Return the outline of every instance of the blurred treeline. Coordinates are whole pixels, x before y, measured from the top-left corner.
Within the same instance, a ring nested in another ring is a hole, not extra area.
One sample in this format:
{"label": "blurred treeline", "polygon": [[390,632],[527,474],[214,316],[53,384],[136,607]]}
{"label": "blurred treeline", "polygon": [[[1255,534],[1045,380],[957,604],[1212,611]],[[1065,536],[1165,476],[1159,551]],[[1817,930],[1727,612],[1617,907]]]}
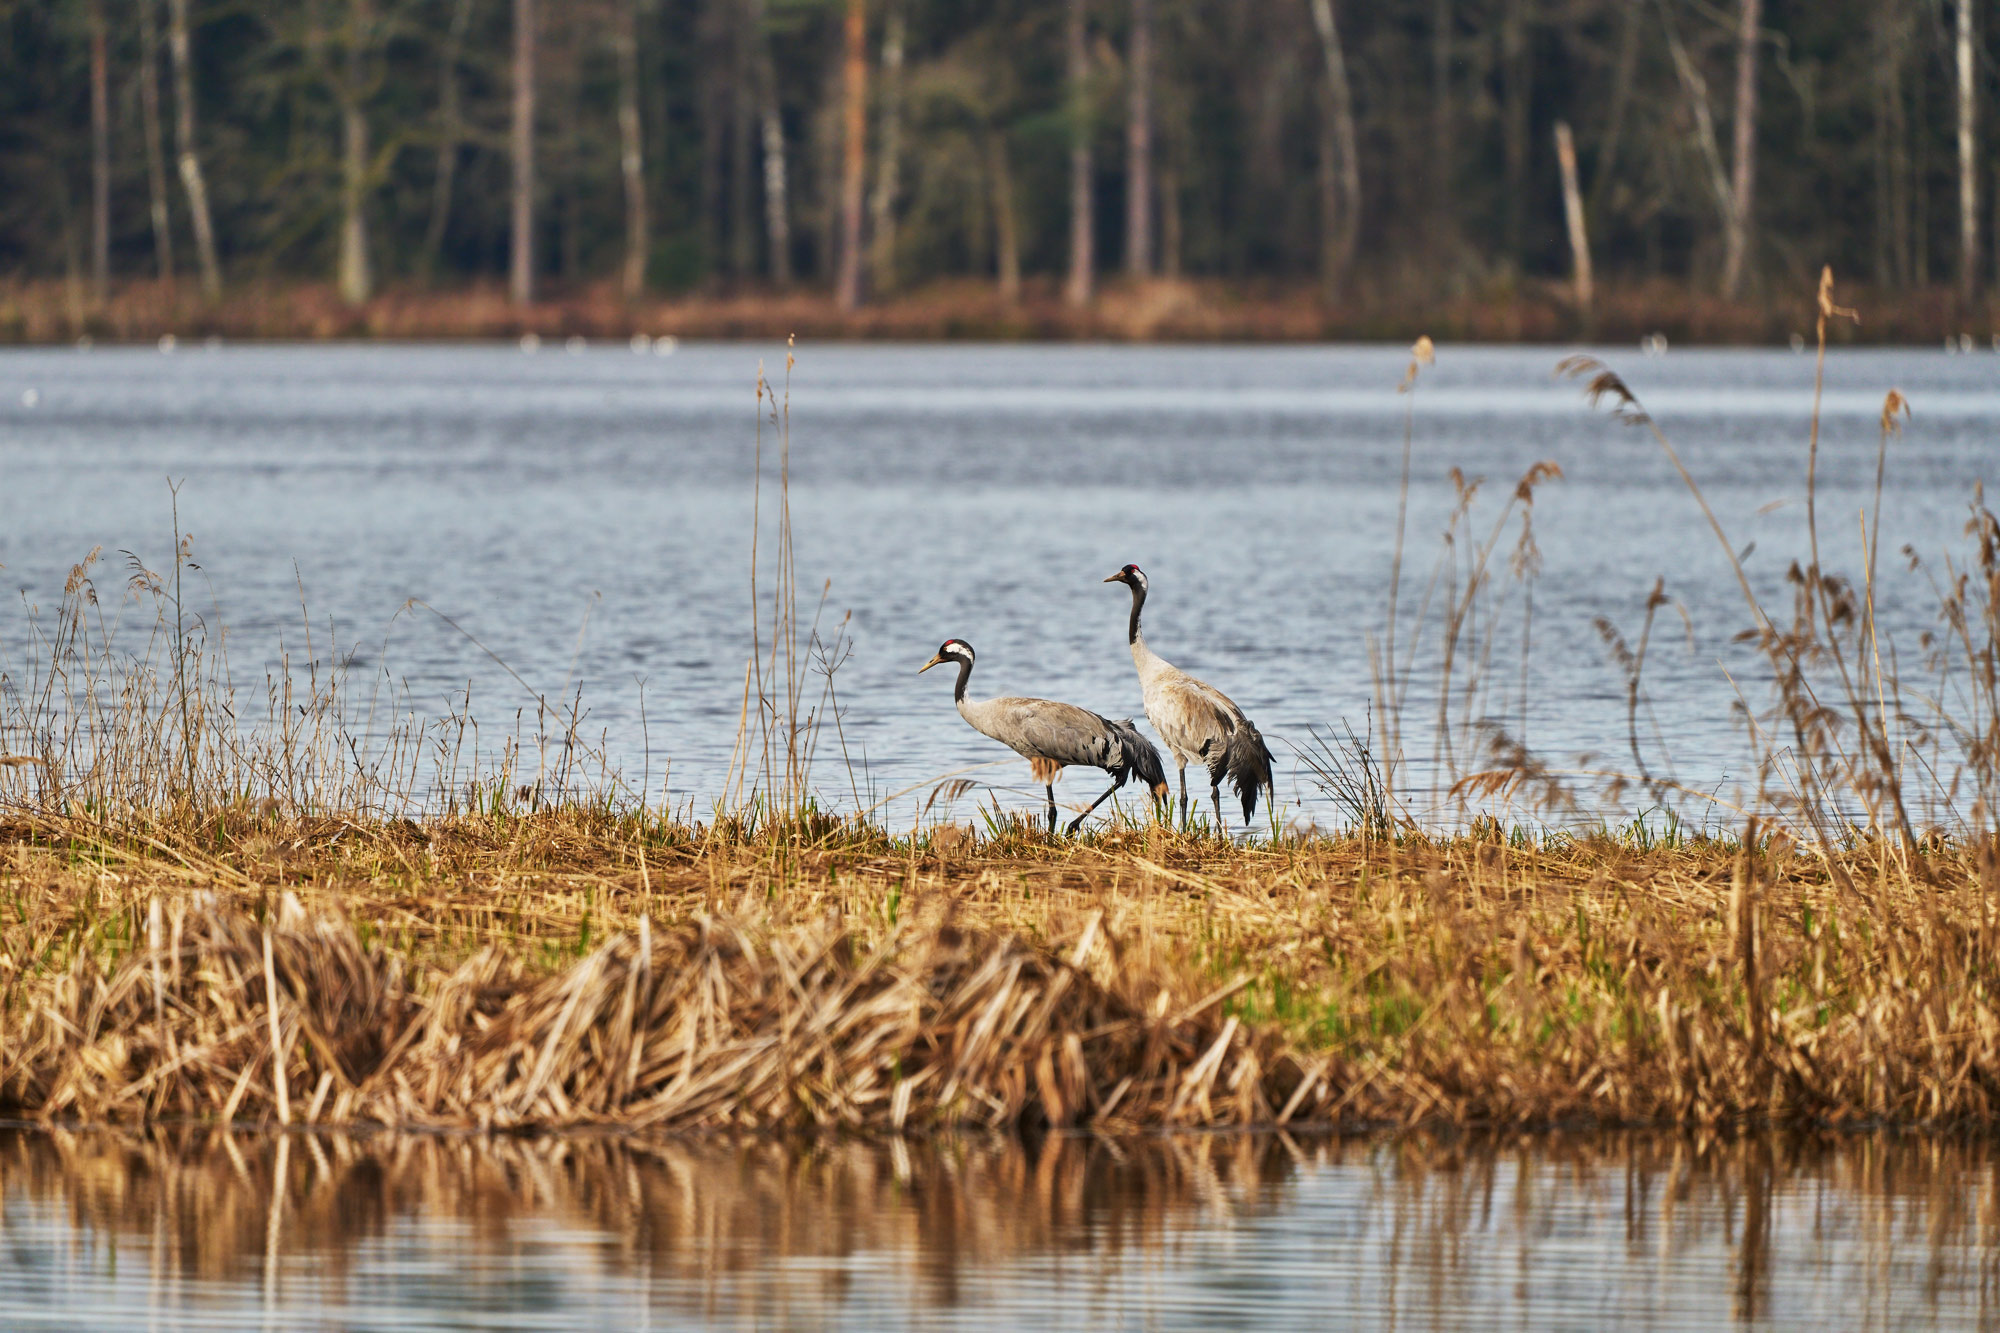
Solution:
{"label": "blurred treeline", "polygon": [[165,276],[206,287],[248,280],[327,280],[357,302],[382,286],[512,279],[518,292],[619,285],[661,293],[800,285],[865,300],[949,277],[1037,284],[1084,302],[1097,282],[1124,274],[1221,278],[1255,292],[1289,286],[1469,294],[1573,272],[1557,126],[1573,128],[1581,213],[1598,282],[1663,279],[1729,295],[1797,281],[1824,262],[1885,287],[1955,284],[1982,293],[1994,273],[1994,8],[1918,0],[0,0],[0,273],[82,286]]}

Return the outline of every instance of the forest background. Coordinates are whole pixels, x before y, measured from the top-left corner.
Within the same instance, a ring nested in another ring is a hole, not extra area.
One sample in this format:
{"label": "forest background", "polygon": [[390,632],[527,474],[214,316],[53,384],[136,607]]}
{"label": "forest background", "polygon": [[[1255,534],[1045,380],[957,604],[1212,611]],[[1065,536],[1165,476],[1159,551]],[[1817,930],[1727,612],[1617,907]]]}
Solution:
{"label": "forest background", "polygon": [[1905,340],[1993,336],[2000,241],[2000,7],[1965,0],[0,0],[0,341],[152,337],[165,332],[284,336],[702,333],[958,336],[1627,338],[1781,341],[1811,327],[1815,275],[1830,264],[1867,319],[1849,338]]}

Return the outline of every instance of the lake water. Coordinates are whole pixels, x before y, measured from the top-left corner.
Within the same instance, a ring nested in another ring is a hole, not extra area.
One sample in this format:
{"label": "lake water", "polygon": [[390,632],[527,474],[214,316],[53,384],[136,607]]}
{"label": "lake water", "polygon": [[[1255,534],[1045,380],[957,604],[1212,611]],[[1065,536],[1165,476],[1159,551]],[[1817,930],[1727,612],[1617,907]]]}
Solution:
{"label": "lake water", "polygon": [[[119,588],[127,549],[155,568],[171,563],[170,477],[201,568],[194,597],[228,628],[238,678],[257,682],[284,645],[298,662],[336,642],[361,684],[386,678],[424,715],[441,716],[469,687],[485,753],[533,718],[533,696],[576,697],[629,785],[703,815],[722,789],[743,700],[759,365],[783,378],[780,345],[714,344],[643,357],[620,345],[526,355],[510,346],[382,346],[0,352],[0,581],[23,596],[0,608],[0,657],[19,662],[29,606],[53,607],[71,564],[101,545],[100,587]],[[1406,351],[1371,347],[803,347],[791,377],[791,469],[798,583],[808,603],[828,585],[826,625],[846,620],[851,652],[836,677],[842,736],[826,735],[814,779],[828,801],[851,809],[912,787],[883,817],[904,824],[941,774],[1006,756],[954,716],[948,678],[914,671],[944,637],[967,638],[981,654],[974,692],[1048,694],[1118,716],[1141,711],[1123,635],[1127,593],[1099,580],[1130,560],[1150,573],[1149,638],[1165,657],[1228,690],[1275,741],[1281,800],[1306,818],[1326,813],[1292,759],[1312,725],[1368,724],[1368,638],[1383,626],[1398,504]],[[1500,609],[1482,705],[1557,766],[1629,768],[1623,685],[1594,624],[1602,616],[1633,635],[1656,577],[1688,613],[1664,610],[1647,668],[1649,766],[1726,795],[1751,778],[1722,663],[1747,668],[1730,637],[1749,623],[1720,550],[1670,466],[1645,434],[1611,421],[1551,374],[1561,349],[1444,348],[1419,382],[1404,607],[1419,603],[1441,552],[1454,468],[1487,479],[1474,520],[1483,533],[1522,472],[1546,458],[1566,474],[1538,491],[1533,514],[1543,557],[1524,672],[1518,591]],[[2000,356],[1849,350],[1830,356],[1820,482],[1827,565],[1857,572],[1860,516],[1872,491],[1883,392],[1901,388],[1915,413],[1893,445],[1883,508],[1881,615],[1915,660],[1913,633],[1932,623],[1928,594],[1894,554],[1907,541],[1935,555],[1959,533],[1974,483],[2000,481]],[[1662,358],[1605,350],[1677,442],[1764,593],[1782,602],[1784,571],[1799,556],[1812,359],[1782,351],[1676,351]],[[1040,801],[1019,761],[974,772],[1016,809]],[[1418,786],[1435,706],[1418,684],[1409,732]],[[522,677],[519,683],[432,614],[398,610],[414,597],[455,620]],[[1095,774],[1067,780],[1065,798],[1094,795]],[[773,477],[778,439],[767,425],[763,458]]]}
{"label": "lake water", "polygon": [[918,1327],[1157,1328],[1987,1328],[2000,1318],[2000,1157],[1993,1142],[1881,1137],[1715,1141],[1637,1134],[1488,1141],[1201,1136],[1112,1141],[1062,1137],[1034,1146],[984,1138],[881,1145],[228,1135],[187,1132],[135,1136],[0,1130],[0,1323],[9,1329],[888,1328]]}

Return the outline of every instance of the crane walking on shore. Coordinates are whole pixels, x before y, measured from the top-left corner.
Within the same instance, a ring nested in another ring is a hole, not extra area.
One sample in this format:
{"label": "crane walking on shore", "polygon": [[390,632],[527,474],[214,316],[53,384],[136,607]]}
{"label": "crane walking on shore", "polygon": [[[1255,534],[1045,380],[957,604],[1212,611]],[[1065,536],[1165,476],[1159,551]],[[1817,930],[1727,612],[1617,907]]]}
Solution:
{"label": "crane walking on shore", "polygon": [[1066,828],[1075,834],[1085,818],[1133,776],[1146,784],[1155,802],[1166,802],[1169,792],[1158,750],[1127,720],[1112,720],[1071,704],[1039,698],[1004,697],[969,701],[965,688],[976,659],[972,648],[960,639],[946,640],[918,674],[947,661],[959,667],[954,696],[959,714],[976,730],[1028,757],[1035,780],[1045,786],[1050,833],[1054,833],[1058,814],[1052,785],[1066,765],[1100,768],[1113,778],[1112,785]]}
{"label": "crane walking on shore", "polygon": [[1180,779],[1180,810],[1183,826],[1189,817],[1185,770],[1192,760],[1207,766],[1211,780],[1211,798],[1220,828],[1220,784],[1226,775],[1240,798],[1246,823],[1253,817],[1259,790],[1273,788],[1272,757],[1259,731],[1232,700],[1214,687],[1181,671],[1159,657],[1147,646],[1139,624],[1148,589],[1147,578],[1135,564],[1129,564],[1102,581],[1125,583],[1133,593],[1127,639],[1142,687],[1146,714],[1177,763]]}

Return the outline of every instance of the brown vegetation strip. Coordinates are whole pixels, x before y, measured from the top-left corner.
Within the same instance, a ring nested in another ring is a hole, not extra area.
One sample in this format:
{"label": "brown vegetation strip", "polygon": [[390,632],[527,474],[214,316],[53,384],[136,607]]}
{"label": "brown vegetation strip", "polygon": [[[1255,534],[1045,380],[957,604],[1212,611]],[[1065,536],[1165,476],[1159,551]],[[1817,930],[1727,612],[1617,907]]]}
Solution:
{"label": "brown vegetation strip", "polygon": [[[176,854],[135,838],[17,825],[0,837],[0,1113],[87,1122],[179,1118],[421,1126],[867,1129],[1304,1123],[1809,1120],[1834,1122],[1988,1120],[2000,1103],[2000,1019],[1993,1002],[1996,853],[1939,845],[1905,872],[1892,845],[1846,853],[1842,881],[1781,843],[1747,855],[1717,842],[1641,847],[1610,839],[1313,841],[1250,849],[1146,830],[1055,846],[1020,832],[946,854],[870,831],[744,840],[637,819],[563,812],[416,826],[217,821]],[[213,863],[207,887],[189,888],[189,867]]]}

